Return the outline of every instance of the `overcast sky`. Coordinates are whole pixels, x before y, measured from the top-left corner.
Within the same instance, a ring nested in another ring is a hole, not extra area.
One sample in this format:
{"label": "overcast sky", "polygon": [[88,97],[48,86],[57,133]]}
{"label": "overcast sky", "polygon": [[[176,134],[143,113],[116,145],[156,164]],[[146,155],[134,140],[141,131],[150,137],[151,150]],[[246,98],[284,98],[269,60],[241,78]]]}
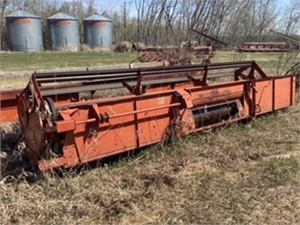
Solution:
{"label": "overcast sky", "polygon": [[97,1],[96,2],[96,8],[102,10],[100,11],[107,10],[123,10],[124,6],[124,2],[126,2],[128,10],[129,10],[131,15],[135,14],[136,10],[135,4],[135,0],[99,0]]}
{"label": "overcast sky", "polygon": [[[126,2],[131,15],[136,13],[135,4],[135,0],[97,0],[95,1],[96,7],[97,9],[104,10],[119,10],[123,9],[124,5],[124,2]],[[277,9],[282,10],[286,7],[291,0],[277,0]]]}
{"label": "overcast sky", "polygon": [[[136,15],[137,11],[136,10],[135,4],[135,0],[95,0],[95,7],[100,13],[106,10],[110,11],[111,10],[123,10],[124,6],[124,2],[126,2],[130,15]],[[280,13],[280,11],[282,12],[291,0],[276,0],[277,2],[277,8]],[[72,1],[74,0],[59,0],[62,2]],[[88,0],[83,0],[83,2],[88,2]]]}

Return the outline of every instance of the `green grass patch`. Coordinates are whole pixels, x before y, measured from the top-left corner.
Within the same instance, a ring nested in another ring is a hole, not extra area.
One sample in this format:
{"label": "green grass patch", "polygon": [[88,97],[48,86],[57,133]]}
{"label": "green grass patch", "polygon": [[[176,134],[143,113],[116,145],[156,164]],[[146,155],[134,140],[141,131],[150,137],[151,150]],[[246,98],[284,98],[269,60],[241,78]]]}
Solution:
{"label": "green grass patch", "polygon": [[255,60],[264,71],[270,76],[275,76],[282,75],[296,63],[299,62],[300,58],[299,52],[274,53],[241,53],[232,51],[226,52],[228,51],[216,51],[214,56],[211,61],[214,62],[238,61]]}
{"label": "green grass patch", "polygon": [[80,68],[95,67],[103,65],[107,65],[124,63],[128,63],[137,57],[137,53],[115,53],[93,52],[88,52],[83,51],[79,52],[53,52],[31,53],[0,53],[0,61],[1,71],[30,71],[51,69],[64,68]]}
{"label": "green grass patch", "polygon": [[[138,53],[117,53],[113,52],[111,53],[87,51],[73,52],[55,52],[47,51],[49,52],[33,53],[11,52],[4,52],[0,53],[0,67],[3,72],[31,71],[64,68],[80,68],[95,67],[103,65],[111,65],[123,63],[128,64],[133,60],[137,58]],[[255,60],[264,68],[272,70],[272,73],[283,72],[290,68],[290,66],[299,61],[299,54],[295,52],[287,53],[240,53],[232,51],[216,51],[211,61],[216,62],[241,61],[246,60]]]}

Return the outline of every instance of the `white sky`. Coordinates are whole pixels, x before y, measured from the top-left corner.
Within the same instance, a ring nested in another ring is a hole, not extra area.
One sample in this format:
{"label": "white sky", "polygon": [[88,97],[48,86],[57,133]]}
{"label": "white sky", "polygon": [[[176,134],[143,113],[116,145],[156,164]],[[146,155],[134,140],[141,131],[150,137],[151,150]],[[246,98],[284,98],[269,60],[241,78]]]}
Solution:
{"label": "white sky", "polygon": [[[124,2],[128,3],[127,4],[127,7],[129,11],[131,16],[137,15],[136,14],[137,12],[135,8],[135,0],[95,0],[95,7],[100,13],[106,10],[110,11],[111,10],[123,10],[124,6]],[[276,0],[277,2],[277,8],[279,12],[282,12],[291,0]],[[72,1],[74,0],[61,0],[59,1],[64,2]],[[88,3],[88,0],[83,0],[84,3]]]}

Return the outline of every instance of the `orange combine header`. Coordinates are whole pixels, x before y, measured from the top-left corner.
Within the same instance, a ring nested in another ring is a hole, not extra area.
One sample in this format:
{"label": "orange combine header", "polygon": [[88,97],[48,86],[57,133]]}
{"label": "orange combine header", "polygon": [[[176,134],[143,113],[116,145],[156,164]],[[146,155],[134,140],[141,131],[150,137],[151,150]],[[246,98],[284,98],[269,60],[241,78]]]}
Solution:
{"label": "orange combine header", "polygon": [[[263,71],[253,60],[244,62],[217,63],[206,65],[194,65],[131,69],[95,70],[64,72],[34,73],[25,89],[16,93],[15,97],[16,107],[8,109],[18,111],[18,117],[24,131],[25,153],[30,160],[43,171],[59,168],[71,168],[99,159],[169,140],[175,136],[183,136],[196,132],[214,128],[242,120],[247,120],[259,115],[296,105],[296,76],[268,77]],[[123,96],[107,97],[107,94],[111,94],[120,88]],[[16,117],[7,115],[1,118],[1,123]],[[5,98],[1,98],[2,106],[9,105]],[[6,111],[5,107],[1,107],[1,111]]]}

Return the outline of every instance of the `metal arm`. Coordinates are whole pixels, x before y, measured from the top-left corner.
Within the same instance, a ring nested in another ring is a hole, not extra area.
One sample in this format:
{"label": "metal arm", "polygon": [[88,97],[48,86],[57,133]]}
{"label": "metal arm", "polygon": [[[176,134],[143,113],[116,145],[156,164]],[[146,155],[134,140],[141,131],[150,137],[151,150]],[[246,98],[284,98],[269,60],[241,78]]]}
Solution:
{"label": "metal arm", "polygon": [[199,31],[192,28],[188,28],[191,30],[194,32],[195,32],[205,37],[210,39],[223,45],[226,47],[228,46],[228,44],[217,39],[203,33],[202,33]]}

